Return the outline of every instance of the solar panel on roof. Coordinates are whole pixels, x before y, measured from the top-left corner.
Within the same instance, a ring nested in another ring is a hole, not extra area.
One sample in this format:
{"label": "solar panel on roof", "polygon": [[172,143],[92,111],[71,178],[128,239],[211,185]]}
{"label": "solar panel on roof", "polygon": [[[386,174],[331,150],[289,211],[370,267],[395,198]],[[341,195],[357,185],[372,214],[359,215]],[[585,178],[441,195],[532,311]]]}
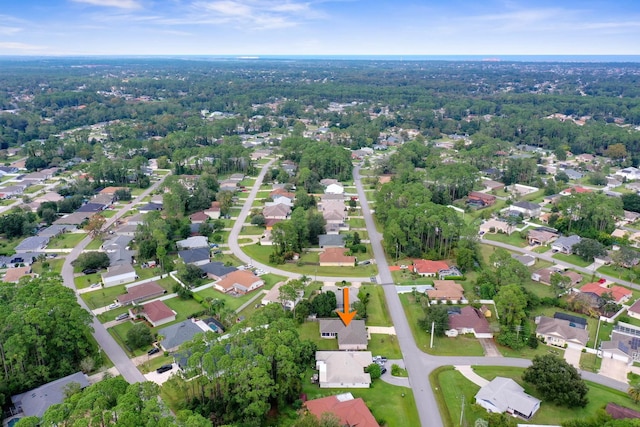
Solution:
{"label": "solar panel on roof", "polygon": [[626,354],[629,354],[629,349],[623,342],[619,342],[618,344],[618,348]]}

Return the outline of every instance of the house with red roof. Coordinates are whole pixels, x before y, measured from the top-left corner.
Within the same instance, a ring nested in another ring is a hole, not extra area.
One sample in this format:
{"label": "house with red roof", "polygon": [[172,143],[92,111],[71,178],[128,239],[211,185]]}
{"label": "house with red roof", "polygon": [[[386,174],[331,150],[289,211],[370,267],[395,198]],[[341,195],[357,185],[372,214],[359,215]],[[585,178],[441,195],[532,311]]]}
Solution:
{"label": "house with red roof", "polygon": [[196,224],[200,224],[206,222],[209,218],[209,216],[203,211],[198,211],[200,212],[196,212],[190,216],[191,223]]}
{"label": "house with red roof", "polygon": [[166,293],[166,290],[154,281],[149,282],[134,286],[127,287],[127,293],[117,297],[117,301],[124,306],[137,303],[144,300],[160,296]]}
{"label": "house with red roof", "polygon": [[579,186],[574,186],[576,187],[570,187],[564,190],[559,193],[560,195],[565,196],[573,194],[580,194],[589,193],[593,191]]}
{"label": "house with red roof", "polygon": [[439,271],[449,269],[449,265],[443,261],[438,261],[419,259],[421,260],[415,260],[413,264],[413,271],[418,274],[425,277],[435,277]]}
{"label": "house with red roof", "polygon": [[134,318],[140,316],[144,318],[154,327],[168,323],[176,319],[176,313],[163,302],[159,300],[157,300],[145,304],[141,306],[141,310],[133,309],[129,309],[130,316]]}
{"label": "house with red roof", "polygon": [[606,293],[610,293],[616,303],[620,304],[627,301],[632,296],[632,292],[628,289],[620,286],[615,285],[610,287],[605,280],[601,280],[601,281],[589,283],[581,287],[580,290],[581,293],[589,293],[594,294],[600,297]]}
{"label": "house with red roof", "polygon": [[312,400],[305,402],[305,406],[309,412],[313,414],[320,419],[324,413],[330,413],[335,415],[340,421],[340,426],[376,427],[380,427],[373,415],[365,403],[362,398],[354,398],[350,392],[344,394],[336,395]]}

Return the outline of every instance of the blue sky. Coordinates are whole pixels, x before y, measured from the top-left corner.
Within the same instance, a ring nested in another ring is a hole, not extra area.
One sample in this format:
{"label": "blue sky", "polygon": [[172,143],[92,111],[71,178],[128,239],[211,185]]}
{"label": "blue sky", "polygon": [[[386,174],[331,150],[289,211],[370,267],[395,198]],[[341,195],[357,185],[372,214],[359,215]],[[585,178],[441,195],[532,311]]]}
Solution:
{"label": "blue sky", "polygon": [[490,0],[149,0],[0,0],[0,55],[372,55],[636,55],[640,54],[640,0],[554,0],[494,1]]}

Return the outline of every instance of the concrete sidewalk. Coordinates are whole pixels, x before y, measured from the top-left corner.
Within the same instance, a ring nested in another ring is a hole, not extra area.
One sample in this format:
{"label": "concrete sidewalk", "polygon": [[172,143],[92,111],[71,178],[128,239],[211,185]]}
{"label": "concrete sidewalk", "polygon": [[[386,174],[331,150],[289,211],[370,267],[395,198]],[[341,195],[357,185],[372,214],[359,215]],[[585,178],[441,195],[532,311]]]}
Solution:
{"label": "concrete sidewalk", "polygon": [[457,365],[453,367],[460,372],[464,376],[469,380],[481,387],[488,385],[489,381],[481,377],[475,373],[469,365]]}
{"label": "concrete sidewalk", "polygon": [[370,334],[381,334],[392,335],[396,335],[396,332],[394,327],[392,327],[368,326],[367,329]]}

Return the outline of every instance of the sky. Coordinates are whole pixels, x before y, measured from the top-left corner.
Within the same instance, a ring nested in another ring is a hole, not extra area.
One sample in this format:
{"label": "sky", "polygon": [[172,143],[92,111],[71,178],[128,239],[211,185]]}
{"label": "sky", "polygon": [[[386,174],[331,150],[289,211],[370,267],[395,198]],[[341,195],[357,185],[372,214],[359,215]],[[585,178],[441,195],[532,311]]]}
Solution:
{"label": "sky", "polygon": [[0,55],[210,55],[215,56],[244,55],[484,55],[492,57],[502,55],[640,55],[640,1],[636,0],[397,0],[0,0]]}

